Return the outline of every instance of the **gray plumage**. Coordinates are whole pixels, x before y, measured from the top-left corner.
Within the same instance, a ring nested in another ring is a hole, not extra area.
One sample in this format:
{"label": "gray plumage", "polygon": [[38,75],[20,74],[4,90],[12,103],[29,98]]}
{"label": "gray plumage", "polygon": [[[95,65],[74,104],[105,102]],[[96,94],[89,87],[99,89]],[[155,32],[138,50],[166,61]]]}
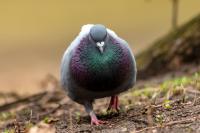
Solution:
{"label": "gray plumage", "polygon": [[75,101],[79,103],[84,105],[86,110],[91,117],[91,119],[96,118],[92,108],[92,103],[95,99],[110,96],[116,95],[130,88],[135,84],[136,80],[136,66],[135,59],[126,41],[118,37],[114,32],[109,29],[106,29],[105,26],[97,24],[99,25],[87,25],[83,26],[81,31],[74,41],[70,45],[66,51],[63,57],[61,65],[61,83],[63,88],[67,91],[70,98]]}
{"label": "gray plumage", "polygon": [[100,24],[96,24],[98,25],[94,25],[90,30],[90,35],[95,42],[100,42],[104,40],[107,34],[106,27]]}

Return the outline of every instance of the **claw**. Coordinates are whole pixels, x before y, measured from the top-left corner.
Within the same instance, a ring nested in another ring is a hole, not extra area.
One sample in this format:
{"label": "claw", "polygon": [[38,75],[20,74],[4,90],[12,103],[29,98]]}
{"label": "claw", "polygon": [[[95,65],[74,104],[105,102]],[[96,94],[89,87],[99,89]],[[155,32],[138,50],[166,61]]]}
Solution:
{"label": "claw", "polygon": [[91,115],[91,125],[99,125],[107,123],[106,121],[98,120],[96,116],[97,115]]}
{"label": "claw", "polygon": [[95,119],[91,119],[91,125],[99,125],[107,123],[106,122],[101,120]]}
{"label": "claw", "polygon": [[91,119],[91,125],[99,125],[107,123],[107,122],[99,120],[98,119],[96,116],[96,115],[93,110],[92,103],[92,101],[85,101],[84,105],[87,113],[88,113]]}

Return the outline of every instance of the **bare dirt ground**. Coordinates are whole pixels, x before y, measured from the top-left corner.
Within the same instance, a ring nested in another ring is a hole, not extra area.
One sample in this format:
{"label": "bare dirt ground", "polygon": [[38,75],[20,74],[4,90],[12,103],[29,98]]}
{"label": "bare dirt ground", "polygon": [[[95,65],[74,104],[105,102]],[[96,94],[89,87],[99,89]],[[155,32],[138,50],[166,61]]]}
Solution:
{"label": "bare dirt ground", "polygon": [[183,74],[175,77],[169,76],[162,76],[162,78],[158,77],[150,80],[143,81],[139,81],[136,87],[133,89],[120,95],[120,99],[121,103],[120,107],[121,109],[120,113],[107,113],[106,110],[109,100],[108,98],[100,99],[95,102],[95,111],[100,119],[108,122],[106,124],[99,126],[90,126],[90,119],[84,111],[83,107],[71,101],[59,87],[58,82],[51,76],[44,82],[43,87],[47,87],[46,91],[39,93],[29,97],[18,97],[14,95],[7,96],[8,102],[0,106],[0,131],[4,133],[44,133],[42,132],[50,133],[80,133],[78,132],[87,133],[119,133],[124,132],[141,133],[145,132],[160,133],[200,133],[200,75],[199,70],[191,74]]}

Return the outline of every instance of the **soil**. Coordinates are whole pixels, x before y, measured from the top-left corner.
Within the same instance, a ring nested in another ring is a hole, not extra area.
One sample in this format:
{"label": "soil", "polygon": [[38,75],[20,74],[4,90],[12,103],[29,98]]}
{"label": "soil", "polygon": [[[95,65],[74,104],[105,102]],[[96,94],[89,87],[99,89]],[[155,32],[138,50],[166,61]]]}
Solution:
{"label": "soil", "polygon": [[[0,121],[0,131],[13,131],[17,133],[27,132],[35,125],[39,127],[42,122],[53,128],[58,133],[80,133],[78,132],[87,133],[119,133],[124,132],[141,133],[145,132],[160,133],[200,133],[200,92],[192,93],[184,93],[187,98],[180,96],[176,96],[171,99],[170,108],[164,107],[162,103],[158,102],[154,103],[151,100],[147,101],[142,100],[134,101],[136,99],[130,99],[133,97],[126,97],[126,94],[130,93],[130,91],[124,93],[120,95],[121,105],[120,104],[121,111],[118,113],[105,113],[109,100],[108,98],[100,99],[95,102],[95,111],[99,119],[106,121],[108,123],[98,126],[90,125],[90,120],[89,116],[85,113],[84,108],[76,103],[70,100],[62,90],[55,87],[56,89],[40,93],[24,99],[15,101],[10,104],[7,104],[0,106],[0,112],[11,112],[12,115],[9,115]],[[155,80],[141,81],[138,84],[138,86],[149,84]],[[140,89],[143,87],[135,87]]]}

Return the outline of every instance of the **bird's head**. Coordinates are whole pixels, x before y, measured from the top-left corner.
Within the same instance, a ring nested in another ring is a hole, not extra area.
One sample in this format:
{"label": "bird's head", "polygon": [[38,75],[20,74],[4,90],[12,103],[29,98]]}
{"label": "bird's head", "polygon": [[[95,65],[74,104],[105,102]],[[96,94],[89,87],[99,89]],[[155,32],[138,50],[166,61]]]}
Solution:
{"label": "bird's head", "polygon": [[107,35],[107,31],[105,26],[100,24],[97,24],[92,27],[91,28],[89,34],[92,40],[93,40],[100,51],[102,53],[104,52],[105,42]]}

